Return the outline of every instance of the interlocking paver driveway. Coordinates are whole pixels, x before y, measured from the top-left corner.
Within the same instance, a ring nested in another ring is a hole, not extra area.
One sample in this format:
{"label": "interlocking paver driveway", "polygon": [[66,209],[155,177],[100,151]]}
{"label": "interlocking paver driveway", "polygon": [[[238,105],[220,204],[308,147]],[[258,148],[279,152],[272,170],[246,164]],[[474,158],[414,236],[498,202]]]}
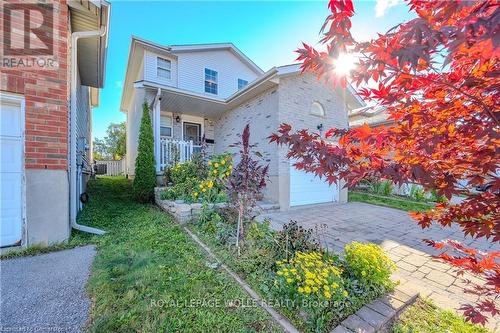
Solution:
{"label": "interlocking paver driveway", "polygon": [[[483,250],[500,250],[497,244],[493,244],[485,240],[474,240],[470,236],[464,237],[463,232],[456,226],[445,228],[435,224],[428,229],[423,230],[409,217],[407,212],[390,208],[355,202],[344,204],[331,204],[308,206],[293,209],[289,211],[270,213],[261,215],[258,219],[269,218],[272,222],[273,227],[277,229],[291,220],[296,220],[303,226],[309,228],[317,228],[322,243],[331,250],[342,251],[345,245],[354,240],[362,242],[371,242],[381,245],[396,263],[398,270],[393,275],[393,280],[399,280],[403,288],[418,290],[422,296],[431,298],[437,305],[445,308],[457,310],[461,304],[477,300],[474,295],[463,293],[464,284],[461,278],[457,278],[452,267],[439,261],[433,260],[431,256],[438,253],[421,241],[424,239],[454,239]],[[500,317],[496,321],[492,321],[488,326],[500,332]],[[475,279],[472,275],[467,278]]]}

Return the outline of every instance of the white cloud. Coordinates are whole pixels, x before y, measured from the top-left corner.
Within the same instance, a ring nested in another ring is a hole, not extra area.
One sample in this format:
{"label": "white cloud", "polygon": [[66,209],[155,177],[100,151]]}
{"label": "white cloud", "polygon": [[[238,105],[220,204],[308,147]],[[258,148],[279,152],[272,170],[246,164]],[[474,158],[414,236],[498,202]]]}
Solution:
{"label": "white cloud", "polygon": [[400,1],[401,0],[378,0],[376,1],[375,12],[375,16],[378,17],[383,17],[389,8],[396,6]]}

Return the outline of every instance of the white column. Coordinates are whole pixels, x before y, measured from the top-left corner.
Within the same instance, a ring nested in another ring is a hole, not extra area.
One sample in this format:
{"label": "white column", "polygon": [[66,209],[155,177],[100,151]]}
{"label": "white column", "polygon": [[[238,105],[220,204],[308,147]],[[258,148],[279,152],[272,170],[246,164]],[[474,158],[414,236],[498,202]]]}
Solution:
{"label": "white column", "polygon": [[160,144],[160,119],[161,103],[160,99],[161,95],[161,89],[158,89],[158,92],[155,101],[153,113],[154,117],[153,123],[154,129],[154,146],[156,166],[156,171],[158,175],[161,171],[160,150],[161,149]]}

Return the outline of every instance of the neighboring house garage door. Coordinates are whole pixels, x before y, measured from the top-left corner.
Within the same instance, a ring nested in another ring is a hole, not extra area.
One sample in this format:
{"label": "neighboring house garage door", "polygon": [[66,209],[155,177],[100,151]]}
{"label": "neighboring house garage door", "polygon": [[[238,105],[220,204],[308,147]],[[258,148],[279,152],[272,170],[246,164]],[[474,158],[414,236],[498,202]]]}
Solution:
{"label": "neighboring house garage door", "polygon": [[291,165],[290,168],[290,206],[295,206],[311,204],[334,202],[338,201],[338,193],[339,195],[338,187],[334,184],[330,185],[326,182],[313,174],[298,170]]}
{"label": "neighboring house garage door", "polygon": [[23,201],[23,130],[23,109],[22,100],[15,98],[9,98],[2,94],[0,97],[0,182],[1,186],[0,201],[0,232],[1,236],[0,243],[1,247],[20,244],[22,231]]}

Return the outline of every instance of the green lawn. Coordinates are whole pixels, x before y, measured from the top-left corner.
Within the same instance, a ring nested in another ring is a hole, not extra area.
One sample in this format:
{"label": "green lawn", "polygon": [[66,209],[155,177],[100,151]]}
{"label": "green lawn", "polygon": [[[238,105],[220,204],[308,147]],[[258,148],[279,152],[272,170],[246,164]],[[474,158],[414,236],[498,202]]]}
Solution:
{"label": "green lawn", "polygon": [[167,215],[154,206],[136,203],[131,196],[131,184],[126,178],[103,178],[89,182],[88,189],[90,200],[78,218],[79,223],[104,229],[108,232],[103,236],[92,236],[76,232],[69,244],[97,243],[98,251],[87,288],[93,302],[89,332],[234,332],[281,331],[262,308],[246,308],[233,306],[230,301],[239,300],[251,304],[249,296],[228,276],[218,269],[209,268],[206,256],[180,227]]}
{"label": "green lawn", "polygon": [[349,201],[354,202],[363,202],[383,206],[394,208],[406,211],[424,211],[429,210],[433,206],[428,204],[394,197],[389,197],[366,193],[360,192],[349,191]]}
{"label": "green lawn", "polygon": [[430,302],[418,299],[416,303],[404,311],[399,317],[392,327],[392,333],[440,333],[444,332],[449,333],[487,333],[489,331],[483,327],[466,323],[462,317],[450,311],[443,310],[437,307]]}

